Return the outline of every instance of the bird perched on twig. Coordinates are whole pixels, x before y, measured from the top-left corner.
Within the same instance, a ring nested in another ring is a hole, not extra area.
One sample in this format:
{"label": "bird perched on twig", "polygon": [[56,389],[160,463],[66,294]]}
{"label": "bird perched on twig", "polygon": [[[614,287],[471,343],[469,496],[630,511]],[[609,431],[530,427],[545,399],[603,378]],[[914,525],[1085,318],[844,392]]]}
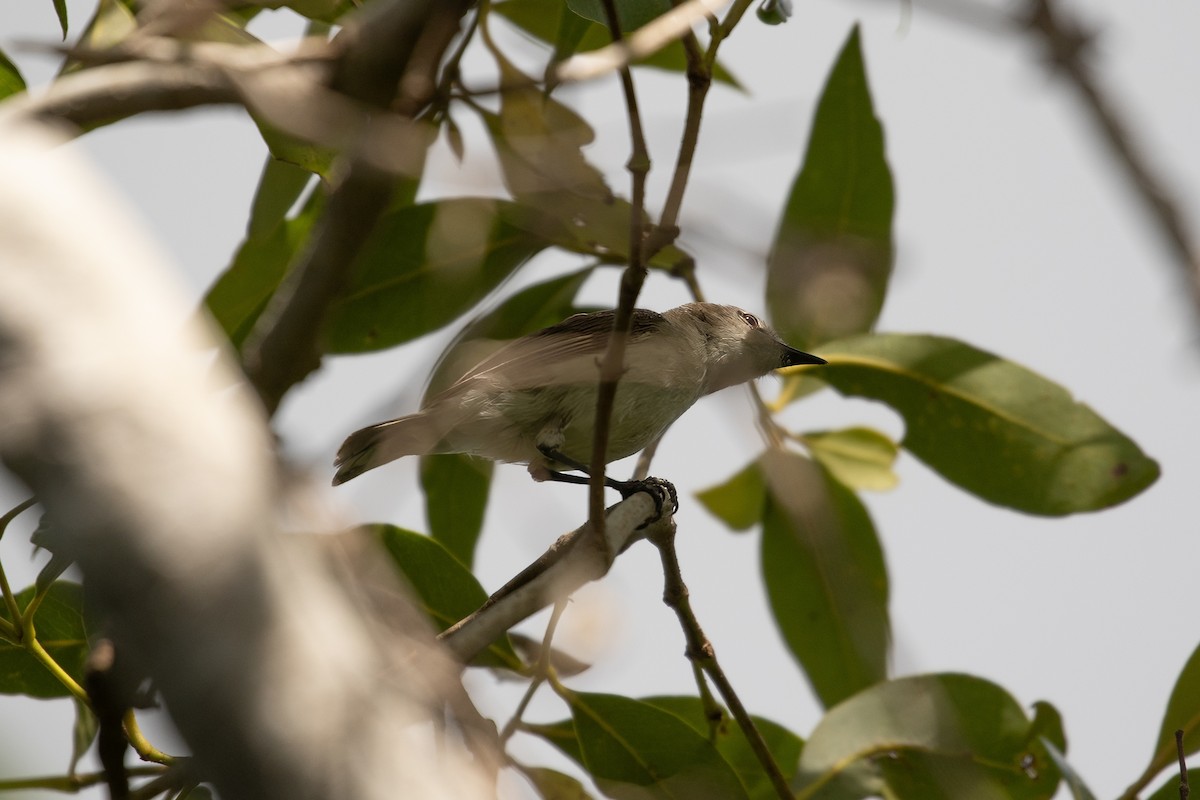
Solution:
{"label": "bird perched on twig", "polygon": [[[575,315],[560,323],[512,341],[485,358],[445,390],[431,397],[420,412],[364,428],[348,436],[336,455],[334,486],[403,456],[463,452],[502,462],[525,463],[534,479],[585,483],[586,476],[564,474],[564,470],[584,472],[591,459],[598,384],[598,363],[607,347],[615,316],[612,310]],[[625,356],[626,369],[617,386],[605,458],[608,463],[633,454],[650,444],[702,396],[762,376],[777,368],[805,364],[825,364],[825,360],[790,347],[755,316],[734,306],[692,302],[667,311],[634,310]],[[644,487],[640,482],[607,480],[625,496]]]}

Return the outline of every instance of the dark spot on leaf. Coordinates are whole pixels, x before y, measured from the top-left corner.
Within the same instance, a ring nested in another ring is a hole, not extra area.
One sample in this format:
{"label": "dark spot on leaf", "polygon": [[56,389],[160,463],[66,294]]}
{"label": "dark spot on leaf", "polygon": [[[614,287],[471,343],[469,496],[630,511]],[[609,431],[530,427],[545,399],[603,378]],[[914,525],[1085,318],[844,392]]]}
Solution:
{"label": "dark spot on leaf", "polygon": [[1128,464],[1124,462],[1118,462],[1112,469],[1112,474],[1114,478],[1121,478],[1128,474],[1129,470]]}

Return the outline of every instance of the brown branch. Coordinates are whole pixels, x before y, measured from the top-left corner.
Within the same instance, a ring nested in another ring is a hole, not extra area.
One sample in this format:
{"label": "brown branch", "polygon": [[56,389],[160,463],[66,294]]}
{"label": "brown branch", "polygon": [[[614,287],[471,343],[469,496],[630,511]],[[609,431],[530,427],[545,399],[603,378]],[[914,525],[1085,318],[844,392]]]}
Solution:
{"label": "brown branch", "polygon": [[1051,0],[1029,0],[1029,7],[1022,21],[1029,31],[1039,36],[1048,50],[1050,64],[1067,78],[1082,100],[1094,126],[1158,229],[1159,234],[1191,289],[1194,303],[1200,311],[1200,250],[1179,209],[1179,204],[1143,149],[1137,145],[1126,117],[1120,112],[1111,92],[1101,85],[1087,60],[1095,36],[1075,17]]}
{"label": "brown branch", "polygon": [[687,587],[683,579],[674,541],[675,527],[654,530],[647,538],[659,549],[664,575],[664,603],[675,611],[687,642],[687,655],[712,681],[746,738],[751,748],[770,780],[780,800],[793,800],[794,796],[783,773],[738,695],[718,662],[714,648],[705,635],[691,606]]}
{"label": "brown branch", "polygon": [[1190,793],[1184,743],[1184,731],[1180,729],[1175,731],[1175,736],[1180,774],[1180,779],[1179,794],[1180,800],[1188,800]]}

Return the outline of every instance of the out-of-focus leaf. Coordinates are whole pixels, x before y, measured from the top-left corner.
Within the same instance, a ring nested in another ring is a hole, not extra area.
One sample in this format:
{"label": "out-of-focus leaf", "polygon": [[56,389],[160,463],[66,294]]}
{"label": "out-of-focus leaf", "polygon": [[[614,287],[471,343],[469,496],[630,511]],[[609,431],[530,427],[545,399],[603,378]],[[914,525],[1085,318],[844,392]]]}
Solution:
{"label": "out-of-focus leaf", "polygon": [[[630,219],[633,211],[629,202],[615,198],[599,170],[586,160],[582,149],[593,141],[595,135],[586,121],[565,105],[538,90],[517,88],[502,93],[499,113],[479,111],[494,143],[507,190],[526,211],[518,221],[535,235],[568,250],[587,254],[611,263],[626,263],[630,250]],[[691,259],[674,245],[663,248],[648,260],[648,266],[671,269]],[[528,80],[500,55],[496,56],[502,80],[519,86]]]}
{"label": "out-of-focus leaf", "polygon": [[[84,667],[88,652],[87,636],[82,607],[82,587],[74,583],[59,581],[50,586],[33,619],[38,640],[59,666],[78,683],[82,683]],[[21,646],[0,639],[0,694],[21,694],[39,698],[67,697],[70,693],[46,668]],[[35,588],[31,586],[18,593],[16,597],[18,607],[23,611],[34,597]],[[6,606],[0,603],[0,616],[14,623]]]}
{"label": "out-of-focus leaf", "polygon": [[696,496],[708,511],[721,520],[734,531],[746,531],[759,523],[762,519],[766,497],[766,487],[758,463],[752,462],[724,483],[698,492]]}
{"label": "out-of-focus leaf", "polygon": [[284,221],[287,213],[297,201],[312,178],[312,173],[308,170],[269,156],[265,161],[263,169],[252,205],[247,234],[249,238],[259,238],[267,236],[273,228]]}
{"label": "out-of-focus leaf", "polygon": [[[440,544],[427,536],[386,524],[374,524],[367,528],[384,546],[402,575],[406,578],[421,602],[425,611],[439,630],[443,630],[476,610],[487,598],[487,594],[471,573]],[[506,636],[502,636],[475,659],[473,665],[520,669],[522,665]]]}
{"label": "out-of-focus leaf", "polygon": [[774,617],[788,646],[804,670],[818,698],[829,708],[851,695],[886,678],[889,641],[888,580],[881,547],[868,514],[858,497],[811,461],[795,453],[769,449],[758,462],[769,493],[764,513],[761,559],[764,578]]}
{"label": "out-of-focus leaf", "polygon": [[75,776],[78,762],[86,753],[95,739],[98,731],[98,721],[90,709],[77,698],[73,698],[75,709],[75,720],[72,732],[72,752],[68,769],[68,775]]}
{"label": "out-of-focus leaf", "polygon": [[1132,498],[1156,480],[1160,468],[1129,439],[1060,386],[1016,364],[952,339],[932,336],[891,334],[863,336],[831,343],[819,351],[831,364],[814,370],[842,394],[869,398],[889,404],[905,418],[906,430],[902,445],[948,480],[990,502],[1035,514],[1058,515],[1102,509]]}
{"label": "out-of-focus leaf", "polygon": [[[551,647],[548,660],[550,666],[559,678],[573,677],[590,669],[592,665],[575,658],[561,650]],[[515,632],[510,632],[509,637],[515,649],[525,662],[529,664],[534,664],[542,657],[543,649],[543,640],[534,638]]]}
{"label": "out-of-focus leaf", "polygon": [[853,489],[862,490],[867,489],[881,491],[893,488],[898,482],[893,466],[900,447],[884,433],[865,427],[853,427],[834,431],[810,432],[798,436],[814,458],[842,483]]}
{"label": "out-of-focus leaf", "polygon": [[381,218],[358,260],[357,274],[346,296],[333,307],[325,339],[328,353],[357,353],[384,349],[429,333],[459,317],[548,243],[511,222],[515,212],[511,203],[483,198],[455,198],[396,209]]}
{"label": "out-of-focus leaf", "polygon": [[494,462],[465,454],[434,454],[420,457],[420,478],[425,498],[426,510],[432,538],[440,543],[468,569],[472,566],[475,547],[481,530],[487,504]]}
{"label": "out-of-focus leaf", "polygon": [[602,791],[611,798],[715,800],[746,800],[748,795],[738,776],[712,743],[676,715],[635,699],[605,694],[571,694],[570,699],[575,743],[567,742],[565,735],[554,736],[554,731],[563,731],[563,723],[551,726],[538,726],[534,731],[583,764]]}
{"label": "out-of-focus leaf", "polygon": [[[706,715],[704,705],[699,698],[687,696],[657,696],[644,698],[644,702],[674,714],[682,719],[699,733],[714,742],[719,752],[738,774],[752,800],[774,800],[779,796],[741,729],[726,711],[714,731]],[[766,743],[769,751],[787,780],[791,781],[795,774],[803,745],[801,738],[777,723],[757,716],[752,716],[753,722]]]}
{"label": "out-of-focus leaf", "polygon": [[904,678],[873,686],[831,709],[812,732],[802,753],[796,782],[798,799],[877,795],[900,800],[993,800],[1047,800],[1054,795],[1061,774],[1039,738],[1030,736],[1031,724],[1018,704],[1003,689],[979,678],[957,673]]}
{"label": "out-of-focus leaf", "polygon": [[[99,0],[93,15],[79,36],[77,46],[98,50],[102,50],[112,47],[122,41],[137,28],[136,16],[132,8],[121,0]],[[82,63],[69,57],[63,64],[61,71],[62,75],[83,68]],[[64,5],[60,19],[65,39],[66,31],[66,10]],[[55,0],[56,8],[61,0]]]}
{"label": "out-of-focus leaf", "polygon": [[1066,753],[1067,745],[1062,717],[1057,708],[1047,701],[1036,701],[1033,705],[1034,717],[1031,723],[1030,736],[1043,738],[1057,748],[1060,753]]}
{"label": "out-of-focus leaf", "polygon": [[575,296],[592,272],[590,267],[528,287],[513,295],[492,311],[471,322],[442,353],[432,375],[425,397],[429,398],[444,390],[477,364],[510,341],[560,322],[578,311],[574,303]]}
{"label": "out-of-focus leaf", "polygon": [[[506,186],[512,195],[518,199],[530,195],[565,192],[601,201],[611,200],[612,193],[599,170],[587,161],[581,149],[594,141],[594,132],[585,120],[568,107],[535,88],[516,88],[502,93],[499,114],[486,113],[483,117],[497,149]],[[502,80],[522,84],[528,79],[501,57],[497,56]]]}
{"label": "out-of-focus leaf", "polygon": [[26,90],[26,85],[24,80],[15,64],[8,58],[6,54],[0,51],[0,100],[22,92]]}
{"label": "out-of-focus leaf", "polygon": [[562,773],[548,768],[519,766],[520,771],[528,778],[535,788],[542,800],[592,800],[592,797],[578,780]]}
{"label": "out-of-focus leaf", "polygon": [[804,350],[832,338],[864,332],[872,327],[883,305],[893,260],[891,227],[894,207],[893,183],[885,155],[883,129],[873,110],[857,26],[851,32],[827,80],[816,110],[805,159],[792,187],[768,260],[767,305],[774,325],[789,343]]}
{"label": "out-of-focus leaf", "polygon": [[178,796],[177,800],[214,800],[214,795],[212,790],[205,784],[200,784],[192,787]]}
{"label": "out-of-focus leaf", "polygon": [[[494,11],[531,36],[554,47],[554,60],[562,60],[578,52],[588,52],[608,45],[612,41],[607,25],[587,19],[572,12],[560,0],[505,0],[493,6]],[[687,58],[682,42],[674,41],[647,57],[635,62],[633,66],[643,66],[677,72],[686,72]],[[740,89],[742,84],[719,62],[713,65],[713,80]]]}
{"label": "out-of-focus leaf", "polygon": [[[1176,773],[1169,776],[1161,787],[1145,800],[1180,800],[1180,776]],[[1187,772],[1189,788],[1200,785],[1200,768],[1189,768]]]}
{"label": "out-of-focus leaf", "polygon": [[296,217],[274,227],[264,237],[252,236],[243,242],[230,265],[211,288],[205,298],[205,305],[235,347],[240,348],[262,311],[282,280],[294,256],[307,240],[316,215],[315,208],[309,208]]}

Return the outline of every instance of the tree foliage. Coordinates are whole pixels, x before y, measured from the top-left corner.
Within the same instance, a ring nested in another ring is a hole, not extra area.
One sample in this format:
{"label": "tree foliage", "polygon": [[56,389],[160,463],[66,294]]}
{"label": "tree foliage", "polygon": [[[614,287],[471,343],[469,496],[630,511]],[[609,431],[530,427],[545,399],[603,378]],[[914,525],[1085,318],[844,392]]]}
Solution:
{"label": "tree foliage", "polygon": [[[889,573],[874,521],[859,495],[894,486],[893,460],[906,449],[959,489],[998,506],[1047,517],[1099,511],[1134,498],[1158,478],[1159,467],[1136,443],[1050,378],[955,338],[876,328],[892,274],[896,187],[887,161],[886,124],[874,107],[864,39],[857,28],[848,31],[812,111],[812,128],[762,272],[771,322],[791,344],[819,352],[829,365],[791,369],[779,396],[761,406],[768,434],[759,457],[697,497],[731,531],[759,531],[763,587],[780,634],[826,713],[810,731],[792,731],[765,717],[737,714],[701,654],[690,653],[708,674],[674,696],[638,698],[573,691],[544,657],[525,654],[503,635],[469,664],[553,690],[561,701],[562,721],[539,725],[514,717],[508,731],[542,738],[567,758],[558,765],[513,764],[542,798],[768,798],[786,791],[802,798],[1051,798],[1063,784],[1076,799],[1091,796],[1072,770],[1058,712],[1045,702],[1029,709],[982,676],[942,673],[896,678],[890,674]],[[577,295],[594,271],[642,265],[683,279],[697,295],[707,264],[675,243],[679,213],[710,83],[741,86],[717,55],[749,7],[742,1],[632,57],[632,72],[665,71],[689,97],[688,131],[662,214],[652,214],[639,190],[609,186],[584,151],[595,137],[588,119],[562,98],[560,67],[578,54],[602,50],[613,41],[608,3],[579,0],[485,0],[467,11],[435,70],[436,83],[401,113],[405,100],[382,104],[412,131],[406,168],[379,167],[387,182],[369,232],[309,322],[317,360],[393,348],[448,326],[460,331],[432,381],[480,340],[512,339],[584,309]],[[248,219],[247,236],[202,301],[256,380],[254,361],[278,311],[303,293],[302,268],[320,247],[358,148],[329,121],[277,113],[260,90],[241,86],[238,99],[259,124],[269,156]],[[448,628],[486,602],[486,593],[471,572],[493,477],[491,464],[457,455],[424,458],[419,477],[429,520],[428,536],[381,521],[369,527],[438,631]],[[53,576],[16,592],[3,581],[4,607],[0,609],[0,691],[42,698],[73,696],[80,702],[79,750],[91,739],[84,672],[90,626],[80,586],[56,579],[63,564]],[[461,154],[466,117],[474,117],[490,138],[509,197],[450,196],[417,202],[425,146],[442,136]],[[900,441],[862,424],[839,430],[791,430],[775,414],[826,390],[887,404],[904,418]],[[101,0],[63,74],[100,69],[107,58],[138,59],[134,36],[147,22],[127,0]],[[1174,689],[1142,788],[1174,762],[1174,729],[1183,728],[1187,753],[1199,750],[1200,661],[1193,655]],[[230,6],[177,40],[258,46],[245,27],[259,8]],[[504,282],[546,249],[586,256],[590,263],[514,293]],[[379,6],[299,0],[274,4],[308,18],[317,36]],[[518,29],[540,46],[546,72],[524,75],[490,33],[503,25]],[[479,95],[461,82],[458,63],[468,48],[485,50],[494,59],[497,97]],[[667,0],[616,0],[617,29],[629,37],[673,8]],[[26,89],[16,66],[0,53],[0,96],[20,101]],[[64,36],[71,31],[64,2],[54,1]],[[489,315],[471,317],[485,297],[497,298]],[[134,109],[103,119],[118,126]],[[633,114],[634,104],[602,112]],[[356,109],[368,101],[347,91]]]}

